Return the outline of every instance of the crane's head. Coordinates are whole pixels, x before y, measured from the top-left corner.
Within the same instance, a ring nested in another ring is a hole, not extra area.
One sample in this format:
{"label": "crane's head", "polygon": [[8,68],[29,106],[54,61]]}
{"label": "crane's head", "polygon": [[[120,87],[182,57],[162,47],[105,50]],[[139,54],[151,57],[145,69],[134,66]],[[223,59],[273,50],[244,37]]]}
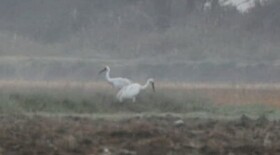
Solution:
{"label": "crane's head", "polygon": [[102,72],[109,71],[110,70],[109,66],[105,66],[102,70],[99,71],[99,74],[104,73]]}
{"label": "crane's head", "polygon": [[154,79],[150,78],[149,81],[149,82],[151,85],[154,92],[155,92],[155,84]]}

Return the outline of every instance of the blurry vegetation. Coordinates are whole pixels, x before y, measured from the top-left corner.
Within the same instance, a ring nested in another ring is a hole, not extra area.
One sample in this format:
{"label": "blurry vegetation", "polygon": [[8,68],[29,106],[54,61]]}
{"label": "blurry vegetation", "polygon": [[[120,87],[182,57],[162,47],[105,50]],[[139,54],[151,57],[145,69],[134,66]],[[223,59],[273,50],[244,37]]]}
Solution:
{"label": "blurry vegetation", "polygon": [[[53,55],[54,56],[77,56],[84,57],[109,56],[112,58],[135,58],[139,56],[145,57],[161,55],[162,56],[169,55],[176,51],[176,58],[183,58],[184,60],[225,59],[259,60],[259,58],[266,59],[279,59],[278,53],[274,50],[280,47],[277,42],[279,41],[279,9],[280,3],[276,0],[262,6],[260,5],[246,14],[241,14],[231,6],[220,6],[217,0],[212,0],[212,6],[209,10],[202,9],[206,0],[180,0],[172,2],[165,0],[147,0],[133,1],[123,0],[119,1],[107,0],[103,1],[99,0],[83,0],[79,1],[73,0],[30,0],[25,1],[13,0],[5,0],[1,2],[0,22],[1,48],[1,55],[26,55],[33,54],[39,56]],[[274,53],[276,57],[263,57]]]}
{"label": "blurry vegetation", "polygon": [[[0,79],[47,80],[61,79],[78,80],[87,80],[98,79],[95,75],[96,71],[105,64],[114,65],[114,71],[135,79],[144,79],[150,76],[163,80],[169,79],[181,81],[198,82],[210,81],[273,82],[277,81],[280,75],[279,66],[280,17],[279,13],[280,3],[276,0],[271,0],[264,5],[258,5],[247,13],[240,14],[234,7],[218,5],[218,0],[212,0],[212,8],[204,9],[205,0],[178,0],[174,1],[164,0],[90,0],[47,0],[29,0],[25,1],[15,0],[1,0],[0,5],[0,57]],[[16,60],[12,60],[2,56],[50,57],[50,59],[31,58]],[[76,60],[72,60],[73,56]],[[55,60],[50,60],[55,57]]]}
{"label": "blurry vegetation", "polygon": [[[73,86],[69,85],[53,87],[45,87],[33,86],[28,88],[12,85],[6,89],[1,89],[0,94],[0,112],[3,114],[14,114],[18,113],[25,114],[44,114],[87,115],[107,115],[114,114],[119,115],[142,114],[161,114],[176,113],[182,115],[194,117],[215,117],[234,118],[239,117],[244,114],[249,116],[256,117],[264,115],[274,119],[280,117],[280,110],[270,105],[277,101],[277,93],[279,97],[279,90],[273,90],[274,95],[269,95],[271,100],[266,102],[266,92],[270,92],[270,90],[266,91],[259,90],[257,89],[249,91],[241,89],[234,90],[222,89],[212,89],[206,88],[202,89],[178,87],[163,87],[159,86],[156,93],[152,93],[150,89],[143,92],[137,97],[137,101],[134,103],[130,100],[126,100],[122,103],[118,102],[115,96],[115,92],[108,87],[94,87],[90,89],[82,86]],[[256,96],[256,93],[264,94],[261,96]],[[222,93],[218,94],[219,90],[227,93]],[[252,99],[252,95],[255,95],[256,99]],[[235,98],[232,100],[227,99],[233,97]]]}

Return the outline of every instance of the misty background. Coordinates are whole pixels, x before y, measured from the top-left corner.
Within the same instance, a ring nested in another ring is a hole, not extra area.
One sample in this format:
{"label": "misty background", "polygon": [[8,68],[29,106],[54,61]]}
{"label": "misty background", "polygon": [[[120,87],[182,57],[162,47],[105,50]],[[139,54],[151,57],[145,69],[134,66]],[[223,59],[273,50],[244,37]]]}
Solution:
{"label": "misty background", "polygon": [[223,5],[227,0],[96,0],[0,0],[0,79],[5,80],[69,80],[88,81],[103,80],[104,75],[98,75],[98,71],[106,65],[111,66],[111,76],[121,76],[143,81],[150,77],[163,81],[206,82],[227,82],[248,83],[261,82],[265,83],[280,82],[280,0],[254,1],[254,6],[247,11],[241,13],[235,5]]}

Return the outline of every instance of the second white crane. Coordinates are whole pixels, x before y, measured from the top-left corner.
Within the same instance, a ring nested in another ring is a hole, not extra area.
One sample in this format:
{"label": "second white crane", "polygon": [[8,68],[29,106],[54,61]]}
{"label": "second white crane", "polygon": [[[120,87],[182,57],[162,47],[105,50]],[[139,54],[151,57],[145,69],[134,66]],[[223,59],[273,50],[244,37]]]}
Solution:
{"label": "second white crane", "polygon": [[146,89],[150,83],[152,87],[154,92],[155,92],[154,79],[150,78],[151,79],[148,79],[145,85],[141,85],[137,83],[133,83],[126,86],[121,89],[120,90],[117,95],[117,99],[121,102],[124,100],[122,99],[132,99],[133,102],[137,101],[136,100],[136,96],[141,92],[139,91]]}

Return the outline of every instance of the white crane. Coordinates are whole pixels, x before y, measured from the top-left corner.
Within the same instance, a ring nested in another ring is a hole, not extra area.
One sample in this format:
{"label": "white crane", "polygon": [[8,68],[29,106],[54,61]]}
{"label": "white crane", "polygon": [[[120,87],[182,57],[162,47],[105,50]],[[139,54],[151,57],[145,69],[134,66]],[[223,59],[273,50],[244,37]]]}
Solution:
{"label": "white crane", "polygon": [[126,86],[121,89],[120,90],[117,95],[117,99],[121,102],[124,100],[122,99],[132,99],[133,103],[134,101],[135,103],[136,97],[140,92],[140,91],[146,89],[150,83],[152,87],[154,92],[155,92],[154,79],[150,78],[151,79],[148,79],[145,85],[141,85],[137,83],[133,83]]}
{"label": "white crane", "polygon": [[126,78],[119,77],[111,78],[110,75],[110,70],[109,66],[105,66],[105,68],[99,71],[99,74],[101,74],[101,73],[106,71],[106,75],[105,77],[108,83],[109,83],[115,88],[119,90],[125,86],[126,86],[132,83],[131,80],[130,80]]}

